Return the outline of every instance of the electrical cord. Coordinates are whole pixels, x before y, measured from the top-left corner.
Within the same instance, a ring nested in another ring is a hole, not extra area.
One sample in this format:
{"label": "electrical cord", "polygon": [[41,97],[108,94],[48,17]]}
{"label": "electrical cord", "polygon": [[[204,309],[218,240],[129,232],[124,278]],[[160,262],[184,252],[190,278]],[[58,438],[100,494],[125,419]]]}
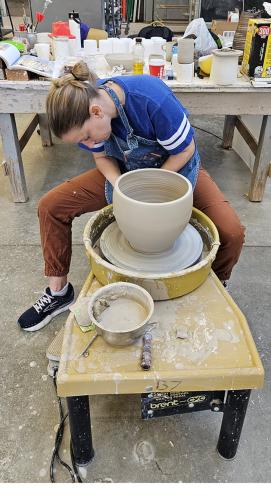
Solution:
{"label": "electrical cord", "polygon": [[72,468],[65,462],[60,458],[59,453],[60,447],[63,439],[65,424],[68,414],[64,415],[61,399],[57,394],[56,376],[58,369],[54,368],[53,376],[53,380],[54,386],[56,393],[59,407],[60,421],[56,435],[54,448],[51,460],[50,467],[50,479],[52,483],[56,483],[55,478],[54,466],[56,461],[65,468],[66,468],[70,475],[71,479],[73,483],[78,482],[83,482],[81,478],[74,460],[71,440],[70,443],[70,451],[72,464]]}
{"label": "electrical cord", "polygon": [[200,130],[215,137],[220,140],[223,141],[223,138],[219,136],[218,136],[212,132],[211,132],[200,127],[196,126],[191,123],[191,126],[196,129]]}

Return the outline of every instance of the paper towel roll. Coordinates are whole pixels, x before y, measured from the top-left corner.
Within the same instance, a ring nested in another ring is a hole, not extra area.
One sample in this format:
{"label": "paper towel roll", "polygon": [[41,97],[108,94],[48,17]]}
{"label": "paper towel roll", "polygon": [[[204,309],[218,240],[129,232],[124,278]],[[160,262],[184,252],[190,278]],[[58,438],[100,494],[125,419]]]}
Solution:
{"label": "paper towel roll", "polygon": [[194,63],[186,64],[182,64],[176,63],[175,66],[176,77],[177,81],[184,83],[191,83],[193,79],[194,75]]}

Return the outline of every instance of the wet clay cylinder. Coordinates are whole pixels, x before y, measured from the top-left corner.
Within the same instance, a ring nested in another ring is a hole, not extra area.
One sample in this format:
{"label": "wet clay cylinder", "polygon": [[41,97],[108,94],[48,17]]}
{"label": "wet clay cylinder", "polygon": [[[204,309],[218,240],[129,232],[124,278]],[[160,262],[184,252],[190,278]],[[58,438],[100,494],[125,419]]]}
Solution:
{"label": "wet clay cylinder", "polygon": [[193,198],[192,185],[188,179],[177,173],[159,169],[143,169],[126,173],[119,177],[116,182],[113,194],[113,212],[120,229],[130,244],[136,251],[146,253],[159,253],[171,248],[177,238],[185,228],[189,221],[192,212]]}

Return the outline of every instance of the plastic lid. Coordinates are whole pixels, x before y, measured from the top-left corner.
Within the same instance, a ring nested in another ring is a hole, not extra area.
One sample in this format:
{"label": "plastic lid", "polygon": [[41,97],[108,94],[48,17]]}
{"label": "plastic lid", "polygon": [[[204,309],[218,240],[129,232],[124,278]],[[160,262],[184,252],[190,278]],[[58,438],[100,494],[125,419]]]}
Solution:
{"label": "plastic lid", "polygon": [[75,12],[74,9],[71,13],[70,11],[68,15],[69,19],[75,19],[79,20],[80,17],[78,12]]}
{"label": "plastic lid", "polygon": [[229,48],[223,48],[221,49],[216,49],[212,50],[212,54],[213,54],[220,57],[233,57],[231,56],[237,57],[241,56],[243,53],[243,51]]}
{"label": "plastic lid", "polygon": [[135,39],[136,43],[141,43],[142,42],[142,38],[138,38],[138,37]]}
{"label": "plastic lid", "polygon": [[68,22],[59,21],[57,22],[52,23],[52,33],[48,35],[51,37],[56,37],[65,36],[71,39],[77,38],[75,36],[70,33],[70,30]]}

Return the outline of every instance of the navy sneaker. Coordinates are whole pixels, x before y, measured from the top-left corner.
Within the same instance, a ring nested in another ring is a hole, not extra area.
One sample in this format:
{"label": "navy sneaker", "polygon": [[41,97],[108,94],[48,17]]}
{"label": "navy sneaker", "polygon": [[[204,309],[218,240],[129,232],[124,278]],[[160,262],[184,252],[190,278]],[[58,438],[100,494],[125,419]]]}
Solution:
{"label": "navy sneaker", "polygon": [[21,315],[18,320],[19,325],[23,330],[32,332],[40,329],[47,325],[51,320],[54,317],[63,312],[67,310],[74,301],[74,291],[73,287],[69,282],[67,293],[63,296],[52,296],[50,289],[48,286],[42,296],[35,302],[35,304]]}

